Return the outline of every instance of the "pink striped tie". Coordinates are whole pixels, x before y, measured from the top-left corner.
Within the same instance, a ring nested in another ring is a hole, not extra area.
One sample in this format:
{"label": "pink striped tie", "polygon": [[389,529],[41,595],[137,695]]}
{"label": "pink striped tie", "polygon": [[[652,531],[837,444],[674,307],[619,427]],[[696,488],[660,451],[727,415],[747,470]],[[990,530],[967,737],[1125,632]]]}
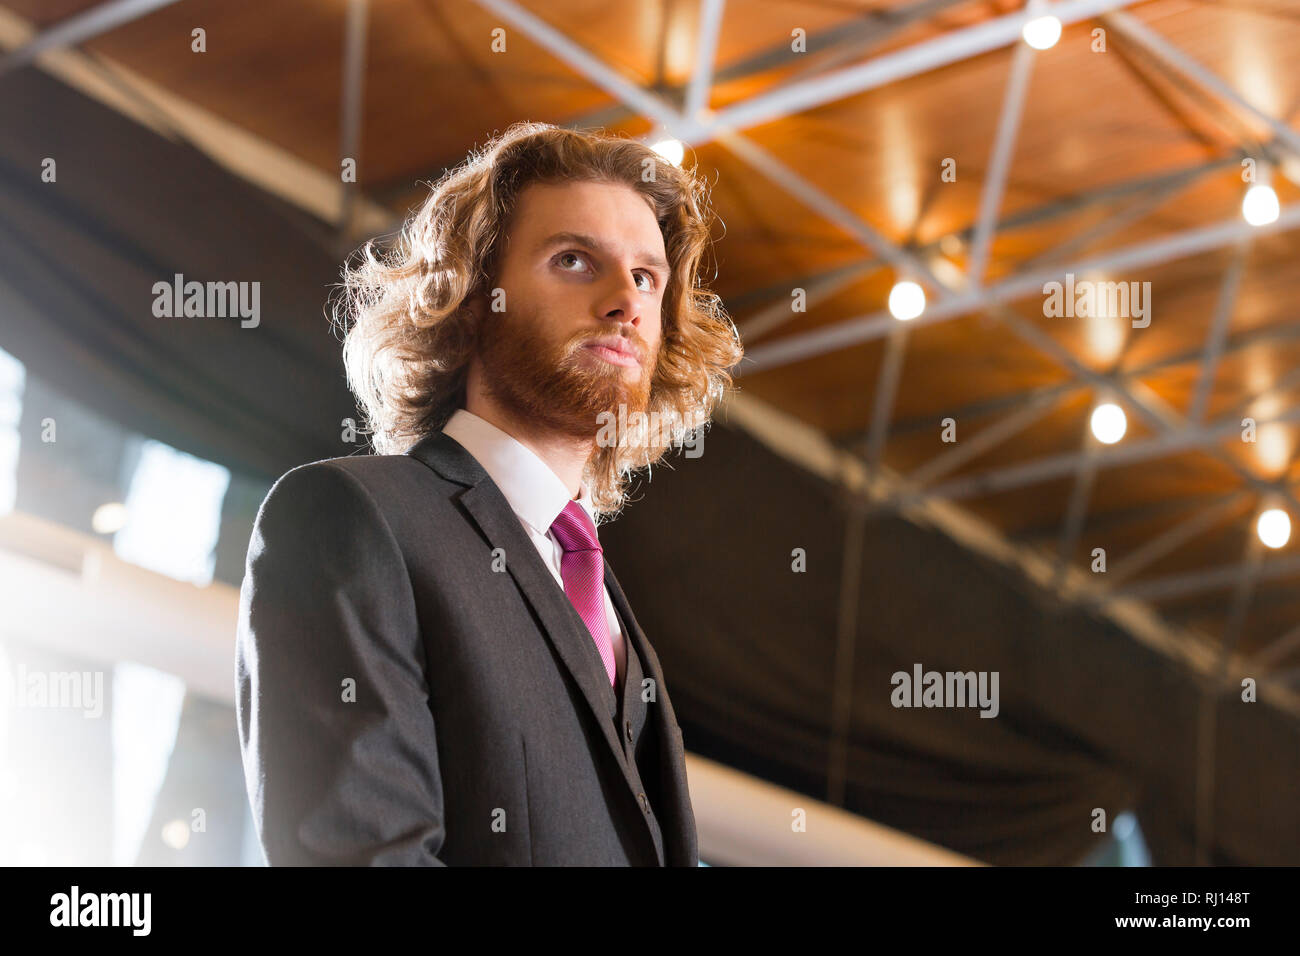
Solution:
{"label": "pink striped tie", "polygon": [[563,550],[561,562],[561,574],[566,594],[589,630],[604,663],[612,687],[616,681],[616,664],[605,612],[603,576],[604,565],[603,552],[590,517],[578,501],[570,500],[550,529]]}

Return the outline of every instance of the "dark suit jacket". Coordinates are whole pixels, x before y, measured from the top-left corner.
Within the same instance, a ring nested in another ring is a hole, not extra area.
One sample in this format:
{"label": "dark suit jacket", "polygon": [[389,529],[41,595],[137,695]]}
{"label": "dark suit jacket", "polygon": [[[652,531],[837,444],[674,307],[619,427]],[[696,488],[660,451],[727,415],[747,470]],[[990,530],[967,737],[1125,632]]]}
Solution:
{"label": "dark suit jacket", "polygon": [[[242,587],[236,652],[237,716],[247,786],[260,838],[270,864],[437,865],[658,865],[653,836],[610,713],[612,690],[591,636],[496,484],[460,444],[438,431],[400,455],[337,458],[296,467],[276,482],[258,512]],[[662,832],[666,865],[698,864],[695,824],[687,787],[682,739],[657,659],[607,562],[604,580],[628,633],[628,653],[638,652],[657,691],[637,747],[653,747],[652,770],[639,773]]]}

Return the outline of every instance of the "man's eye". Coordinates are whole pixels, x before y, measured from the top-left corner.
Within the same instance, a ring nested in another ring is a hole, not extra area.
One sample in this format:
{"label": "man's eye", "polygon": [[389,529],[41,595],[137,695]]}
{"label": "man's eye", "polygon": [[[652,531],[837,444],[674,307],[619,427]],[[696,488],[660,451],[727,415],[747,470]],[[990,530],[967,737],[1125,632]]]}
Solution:
{"label": "man's eye", "polygon": [[[581,254],[576,252],[565,252],[555,256],[555,261],[561,264],[563,269],[564,260],[572,258],[579,261],[583,261],[585,257]],[[644,287],[644,291],[654,291],[657,284],[655,275],[653,273],[644,271],[636,274],[647,279],[649,284]],[[564,271],[573,271],[567,269]]]}

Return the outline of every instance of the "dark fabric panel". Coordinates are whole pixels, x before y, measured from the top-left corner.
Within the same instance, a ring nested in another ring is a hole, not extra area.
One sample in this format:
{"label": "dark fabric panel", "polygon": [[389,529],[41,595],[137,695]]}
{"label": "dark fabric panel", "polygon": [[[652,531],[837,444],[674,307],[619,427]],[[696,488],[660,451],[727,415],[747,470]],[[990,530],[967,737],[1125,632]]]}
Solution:
{"label": "dark fabric panel", "polygon": [[[601,541],[632,603],[633,608],[661,658],[689,750],[711,733],[734,748],[731,753],[745,769],[762,763],[764,777],[790,787],[825,780],[830,683],[832,674],[843,528],[830,490],[809,474],[783,468],[775,485],[765,449],[717,427],[707,433],[699,459],[675,456],[634,485],[634,499],[619,518],[601,529]],[[792,574],[793,548],[804,548],[808,570]]]}
{"label": "dark fabric panel", "polygon": [[[1104,619],[1052,604],[1018,573],[968,551],[936,530],[891,517],[868,521],[864,535],[845,806],[872,819],[994,864],[1075,864],[1108,838],[1091,830],[1093,808],[1104,808],[1108,825],[1124,810],[1136,810],[1158,866],[1193,862],[1197,684],[1183,669]],[[825,800],[841,557],[848,515],[834,490],[743,433],[718,424],[709,431],[702,457],[657,469],[621,517],[601,530],[607,553],[663,662],[689,750]],[[1296,726],[1292,717],[1262,704],[1240,704],[1226,697],[1220,726],[1216,862],[1293,865],[1300,857],[1300,835],[1296,831]],[[920,663],[926,671],[998,671],[1000,714],[983,719],[976,708],[895,708],[891,675]],[[793,547],[808,549],[807,572],[791,572]]]}
{"label": "dark fabric panel", "polygon": [[[54,386],[99,411],[181,449],[264,478],[274,478],[298,463],[353,452],[341,442],[340,420],[357,414],[342,377],[339,345],[329,328],[324,304],[342,263],[305,238],[280,203],[232,176],[191,148],[168,141],[66,87],[36,68],[5,76],[5,94],[0,101],[0,291],[0,345]],[[153,315],[154,282],[171,280],[176,273],[201,282],[260,282],[260,325],[242,329],[238,318],[158,318]],[[57,163],[57,182],[41,182],[42,162],[49,157]]]}

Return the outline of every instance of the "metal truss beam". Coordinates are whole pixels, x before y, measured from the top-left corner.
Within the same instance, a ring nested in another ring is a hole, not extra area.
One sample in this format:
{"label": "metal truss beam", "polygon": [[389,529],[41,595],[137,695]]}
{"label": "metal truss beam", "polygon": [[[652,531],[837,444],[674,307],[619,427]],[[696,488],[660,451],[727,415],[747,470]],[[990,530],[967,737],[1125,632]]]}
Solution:
{"label": "metal truss beam", "polygon": [[511,0],[474,0],[478,5],[500,17],[605,91],[685,142],[696,144],[702,139],[704,127],[693,119],[682,115],[669,103],[628,79],[542,19]]}
{"label": "metal truss beam", "polygon": [[1088,431],[1084,438],[1084,447],[1081,453],[1064,519],[1061,525],[1057,550],[1056,585],[1059,589],[1065,585],[1075,549],[1082,534],[1097,471],[1097,457],[1100,445]]}
{"label": "metal truss beam", "polygon": [[[967,0],[919,0],[908,6],[864,10],[863,15],[871,19],[860,19],[832,29],[817,37],[809,38],[808,49],[827,52],[808,65],[788,75],[785,82],[798,81],[813,75],[824,73],[846,62],[860,57],[870,48],[878,46],[902,29],[932,17]],[[788,42],[783,42],[773,49],[774,58],[769,60],[764,69],[789,65],[791,53]],[[836,41],[837,49],[828,49],[831,41]]]}
{"label": "metal truss beam", "polygon": [[764,335],[800,314],[793,311],[789,295],[797,288],[805,288],[804,305],[809,308],[837,294],[881,267],[881,263],[873,258],[840,269],[829,275],[796,278],[783,290],[784,294],[769,305],[748,317],[738,327],[743,341],[750,342]]}
{"label": "metal truss beam", "polygon": [[700,0],[700,23],[694,68],[685,94],[684,115],[694,121],[701,121],[703,111],[707,108],[710,92],[712,88],[718,37],[726,0]]}
{"label": "metal truss beam", "polygon": [[1296,156],[1300,158],[1300,134],[1281,121],[1254,106],[1220,78],[1139,20],[1129,14],[1116,10],[1103,18],[1103,22],[1133,42],[1138,44],[1208,91],[1243,110],[1259,122],[1269,127],[1275,136]]}
{"label": "metal truss beam", "polygon": [[1270,642],[1253,659],[1251,663],[1255,666],[1271,673],[1276,666],[1290,654],[1300,649],[1300,624]]}
{"label": "metal truss beam", "polygon": [[888,339],[883,362],[877,376],[876,390],[872,406],[872,418],[865,449],[865,460],[869,473],[873,472],[881,462],[885,443],[888,433],[893,407],[901,377],[907,341],[907,328],[900,325]]}
{"label": "metal truss beam", "polygon": [[1246,265],[1251,242],[1247,239],[1239,243],[1234,251],[1233,260],[1224,274],[1207,338],[1199,381],[1187,415],[1188,421],[1194,425],[1202,423],[1205,418],[1219,360],[1222,355],[1238,294],[1241,278]]}
{"label": "metal truss beam", "polygon": [[1243,501],[1250,497],[1250,492],[1238,491],[1213,506],[1198,510],[1191,516],[1144,543],[1137,549],[1109,567],[1104,579],[1107,591],[1113,591],[1123,581],[1207,531],[1240,508]]}
{"label": "metal truss beam", "polygon": [[[996,224],[995,231],[1002,232],[1024,226],[1037,225],[1080,212],[1088,208],[1137,196],[1138,201],[1087,232],[1082,238],[1089,242],[1122,228],[1187,186],[1209,174],[1236,166],[1241,153],[1235,152],[1229,156],[1168,172],[1117,183],[1080,196],[1049,202],[1014,213]],[[851,271],[858,277],[882,266],[880,259],[870,256],[861,261],[832,271],[794,277],[776,285],[727,297],[728,306],[734,311],[748,307],[753,301],[772,301],[769,305],[746,320],[740,328],[747,342],[760,337],[792,317],[787,298],[791,289],[821,283],[824,279]],[[1070,241],[1020,264],[1022,268],[1036,267],[1068,255],[1084,244]],[[924,261],[940,253],[943,240],[951,236],[968,242],[974,227],[949,234],[917,248],[916,256]],[[1059,387],[1063,389],[1083,387],[1084,383],[1071,383]],[[813,302],[811,290],[808,301]]]}
{"label": "metal truss beam", "polygon": [[[1229,588],[1238,584],[1241,579],[1255,573],[1250,563],[1246,562],[1182,574],[1171,575],[1139,583],[1117,591],[1116,596],[1148,601],[1156,601],[1180,598],[1205,591]],[[1265,561],[1258,570],[1258,580],[1263,581],[1300,574],[1300,556]]]}
{"label": "metal truss beam", "polygon": [[975,235],[970,248],[967,274],[970,285],[977,287],[982,285],[994,232],[1004,193],[1014,146],[1021,119],[1029,79],[1036,52],[1026,43],[1018,43],[1015,48],[989,164],[983,183]]}
{"label": "metal truss beam", "polygon": [[78,45],[120,26],[177,2],[177,0],[108,0],[62,21],[38,34],[25,44],[0,58],[0,76],[30,64],[43,54],[50,51]]}
{"label": "metal truss beam", "polygon": [[[1049,456],[951,481],[933,488],[923,497],[935,497],[953,500],[991,495],[1067,476],[1083,463],[1083,453],[1071,452]],[[1157,437],[1140,442],[1108,447],[1097,453],[1097,467],[1101,469],[1137,463],[1183,452],[1210,448],[1240,433],[1240,422],[1234,418],[1203,427],[1189,427],[1165,432]],[[1300,422],[1300,406],[1296,406],[1257,424],[1288,423]],[[905,499],[904,504],[913,504],[911,500]]]}
{"label": "metal truss beam", "polygon": [[912,253],[902,248],[761,147],[744,136],[728,133],[720,139],[736,155],[777,185],[823,217],[838,226],[896,269],[929,286],[932,291],[942,294],[947,291],[946,287],[932,272],[928,265]]}
{"label": "metal truss beam", "polygon": [[[1071,379],[1057,384],[1001,395],[971,403],[942,413],[960,420],[964,417],[987,415],[1019,406],[1038,398],[1063,397],[1088,386],[1086,382]],[[1224,356],[1261,345],[1300,338],[1300,323],[1280,322],[1268,326],[1243,332],[1229,338],[1223,349]],[[1203,361],[1204,350],[1199,348],[1163,357],[1126,371],[1110,373],[1105,376],[1107,383],[1122,384],[1133,383],[1165,369]],[[1234,407],[1239,414],[1245,415],[1253,406],[1269,397],[1300,385],[1300,369],[1294,369],[1272,385],[1238,402]],[[935,419],[933,414],[894,424],[895,431],[905,433],[932,427]]]}
{"label": "metal truss beam", "polygon": [[[731,106],[717,113],[704,130],[701,138],[691,140],[696,145],[710,141],[724,131],[738,131],[770,122],[1000,48],[1018,41],[1025,23],[1039,15],[1035,12],[1020,11],[983,22],[839,71],[790,84]],[[1066,25],[1131,5],[1142,0],[1065,0],[1052,6],[1051,13]]]}
{"label": "metal truss beam", "polygon": [[[1256,228],[1237,218],[1116,249],[1067,265],[1048,267],[1014,275],[978,291],[963,293],[928,307],[924,314],[910,321],[913,328],[952,319],[999,304],[1011,302],[1041,292],[1045,283],[1061,280],[1068,273],[1119,271],[1163,264],[1234,244],[1246,238],[1300,228],[1300,203],[1285,206],[1275,223]],[[810,332],[753,348],[739,371],[745,374],[793,363],[886,336],[897,320],[883,310]]]}
{"label": "metal truss beam", "polygon": [[913,490],[922,489],[1029,427],[1047,415],[1057,404],[1056,396],[1044,395],[1032,398],[1018,410],[979,431],[972,437],[956,443],[951,449],[931,459],[910,473],[905,480]]}
{"label": "metal truss beam", "polygon": [[[866,12],[874,19],[853,21],[835,26],[808,37],[809,49],[845,57],[861,56],[899,30],[946,8],[970,0],[922,0],[911,7]],[[714,72],[716,83],[748,79],[772,70],[789,67],[792,55],[788,40],[762,50],[737,62],[717,66]],[[612,103],[576,116],[562,124],[571,128],[603,127],[618,124],[638,115],[636,110],[619,99]],[[433,166],[423,177],[402,176],[370,187],[372,195],[383,201],[395,201],[409,191],[414,178],[437,179],[448,169],[462,161],[462,153]],[[670,84],[657,88],[670,100],[685,99],[687,84]]]}

